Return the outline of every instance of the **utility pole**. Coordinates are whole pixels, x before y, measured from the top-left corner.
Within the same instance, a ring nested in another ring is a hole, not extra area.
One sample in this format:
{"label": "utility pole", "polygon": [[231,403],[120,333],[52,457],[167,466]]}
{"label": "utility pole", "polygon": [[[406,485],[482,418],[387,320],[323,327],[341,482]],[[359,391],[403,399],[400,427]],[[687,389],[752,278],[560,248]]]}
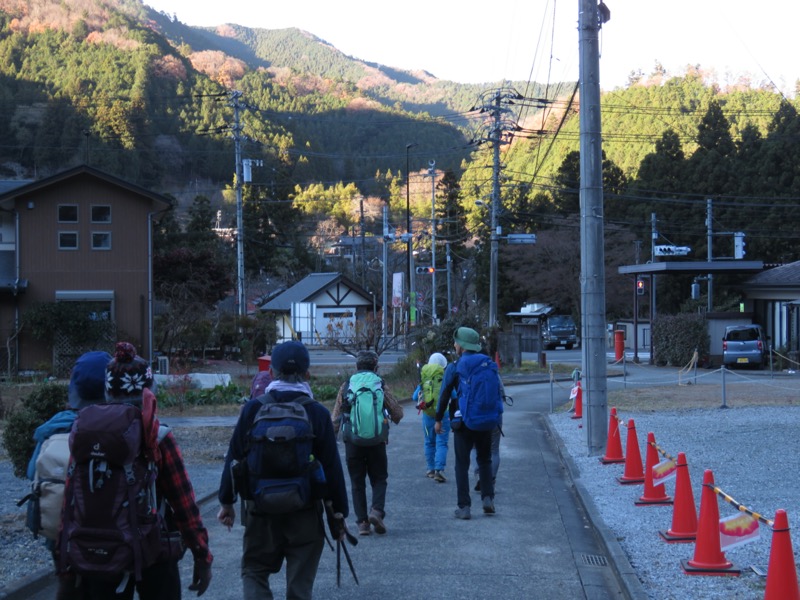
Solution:
{"label": "utility pole", "polygon": [[381,337],[387,335],[387,285],[388,283],[387,278],[388,244],[390,237],[388,225],[388,198],[383,202],[383,243],[382,266],[382,302]]}
{"label": "utility pole", "polygon": [[409,300],[408,317],[408,328],[412,327],[415,322],[415,297],[413,247],[412,226],[412,222],[410,210],[410,183],[409,150],[419,144],[411,143],[406,145],[406,211],[407,227],[406,231],[407,235],[407,268]]}
{"label": "utility pole", "polygon": [[445,318],[449,318],[452,313],[452,306],[451,283],[451,264],[450,243],[448,240],[446,243],[446,254],[447,276],[447,313]]}
{"label": "utility pole", "polygon": [[517,130],[517,123],[505,116],[513,112],[508,107],[511,101],[524,99],[519,93],[510,88],[504,88],[484,93],[482,111],[488,113],[492,120],[487,137],[480,140],[492,143],[493,155],[491,203],[490,218],[490,281],[488,326],[493,327],[498,324],[498,268],[499,242],[501,231],[498,221],[501,208],[500,170],[502,166],[500,160],[500,147],[507,132]]}
{"label": "utility pole", "polygon": [[428,174],[425,176],[431,178],[431,240],[432,265],[433,269],[432,274],[432,290],[431,294],[432,300],[432,324],[436,325],[438,322],[436,310],[436,226],[435,203],[435,180],[436,176],[435,165],[435,160],[430,160],[429,165]]}
{"label": "utility pole", "polygon": [[243,216],[241,139],[242,127],[240,123],[240,112],[243,106],[240,100],[243,93],[234,89],[230,94],[230,105],[234,110],[234,116],[233,135],[235,151],[235,181],[236,203],[237,233],[237,294],[238,316],[246,316],[246,308],[244,274],[244,239]]}
{"label": "utility pole", "polygon": [[362,195],[359,200],[360,200],[360,234],[361,256],[361,286],[365,288],[366,255],[365,242],[365,231],[364,208],[364,199]]}
{"label": "utility pole", "polygon": [[[713,225],[712,221],[713,201],[711,198],[707,198],[707,217],[706,221],[707,229],[707,259],[710,264],[713,260],[713,250],[712,246],[713,240]],[[708,313],[711,313],[713,309],[713,274],[708,272],[707,276],[708,296],[707,309]]]}
{"label": "utility pole", "polygon": [[[650,346],[649,365],[655,365],[655,351],[653,331],[656,315],[656,275],[652,272],[650,280],[650,290],[649,294],[650,300],[649,314],[650,330]],[[656,261],[655,246],[659,236],[657,229],[657,220],[656,213],[651,213],[651,263]]]}
{"label": "utility pole", "polygon": [[609,16],[607,8],[598,7],[598,0],[579,0],[580,112],[580,189],[581,224],[581,293],[583,338],[582,345],[583,378],[585,382],[587,447],[589,455],[598,455],[604,450],[607,434],[607,383],[605,308],[603,187],[599,65],[599,29]]}

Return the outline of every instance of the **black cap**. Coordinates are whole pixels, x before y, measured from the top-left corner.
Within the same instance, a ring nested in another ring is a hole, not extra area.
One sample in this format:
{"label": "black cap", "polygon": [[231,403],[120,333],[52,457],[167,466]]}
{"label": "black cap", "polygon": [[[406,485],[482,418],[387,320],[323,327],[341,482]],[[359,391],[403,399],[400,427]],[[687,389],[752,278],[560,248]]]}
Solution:
{"label": "black cap", "polygon": [[304,345],[298,341],[288,341],[275,346],[271,354],[271,367],[275,372],[283,374],[303,374],[307,372],[310,365],[310,359],[308,351]]}

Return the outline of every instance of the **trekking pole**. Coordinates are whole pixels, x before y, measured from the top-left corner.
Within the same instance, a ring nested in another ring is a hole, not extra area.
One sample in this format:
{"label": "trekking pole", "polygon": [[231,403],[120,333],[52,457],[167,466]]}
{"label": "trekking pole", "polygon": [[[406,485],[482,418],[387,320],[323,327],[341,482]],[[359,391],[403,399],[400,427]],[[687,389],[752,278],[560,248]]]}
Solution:
{"label": "trekking pole", "polygon": [[341,540],[337,540],[337,546],[336,571],[337,587],[341,587],[341,552],[342,544]]}
{"label": "trekking pole", "polygon": [[[337,539],[337,587],[340,586],[341,572],[341,553],[343,551],[352,575],[356,584],[359,585],[359,581],[351,558],[348,549],[342,540]],[[341,519],[344,528],[345,540],[354,546],[358,544],[357,538],[348,531],[341,514],[335,513],[331,501],[325,501],[324,505],[329,524]]]}

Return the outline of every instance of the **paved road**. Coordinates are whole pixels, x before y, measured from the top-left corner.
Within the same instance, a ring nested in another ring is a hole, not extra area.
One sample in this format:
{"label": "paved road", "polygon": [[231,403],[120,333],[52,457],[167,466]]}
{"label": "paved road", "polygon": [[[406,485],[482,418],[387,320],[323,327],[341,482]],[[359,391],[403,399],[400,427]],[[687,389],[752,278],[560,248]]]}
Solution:
{"label": "paved road", "polygon": [[[546,424],[550,401],[550,386],[541,384],[513,386],[514,407],[507,409],[496,500],[497,514],[489,517],[481,514],[479,495],[474,493],[473,520],[460,522],[452,517],[456,505],[452,447],[448,459],[447,482],[441,485],[425,477],[420,418],[410,406],[402,423],[392,430],[389,447],[390,473],[386,522],[389,532],[384,536],[361,537],[351,553],[361,583],[357,588],[346,569],[342,574],[341,588],[336,588],[335,553],[325,550],[315,586],[315,596],[324,599],[350,598],[355,594],[363,598],[444,599],[500,598],[515,599],[547,598],[551,600],[614,599],[626,597],[613,569],[618,546],[606,549],[576,493],[573,483]],[[210,531],[212,550],[216,556],[212,586],[204,598],[225,600],[241,598],[239,568],[242,528],[237,526],[229,533],[216,523],[216,502],[204,506],[204,516]],[[10,598],[32,600],[54,598],[53,589],[27,590]],[[272,579],[277,598],[282,596],[284,589],[282,573]],[[190,579],[191,560],[183,560],[184,582]],[[569,396],[559,389],[559,404]],[[211,490],[198,490],[199,497]],[[347,521],[354,530],[353,517]]]}

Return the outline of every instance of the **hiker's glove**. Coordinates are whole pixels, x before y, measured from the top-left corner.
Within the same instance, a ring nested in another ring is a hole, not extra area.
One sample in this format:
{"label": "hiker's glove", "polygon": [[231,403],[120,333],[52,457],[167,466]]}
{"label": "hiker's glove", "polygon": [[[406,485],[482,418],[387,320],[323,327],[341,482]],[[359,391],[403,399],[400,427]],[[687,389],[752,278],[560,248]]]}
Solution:
{"label": "hiker's glove", "polygon": [[341,513],[327,512],[329,530],[333,539],[336,541],[342,541],[345,539],[346,531],[346,526],[345,521]]}
{"label": "hiker's glove", "polygon": [[191,591],[196,591],[198,597],[203,595],[208,588],[211,580],[211,565],[204,561],[195,560],[192,581],[188,588]]}

